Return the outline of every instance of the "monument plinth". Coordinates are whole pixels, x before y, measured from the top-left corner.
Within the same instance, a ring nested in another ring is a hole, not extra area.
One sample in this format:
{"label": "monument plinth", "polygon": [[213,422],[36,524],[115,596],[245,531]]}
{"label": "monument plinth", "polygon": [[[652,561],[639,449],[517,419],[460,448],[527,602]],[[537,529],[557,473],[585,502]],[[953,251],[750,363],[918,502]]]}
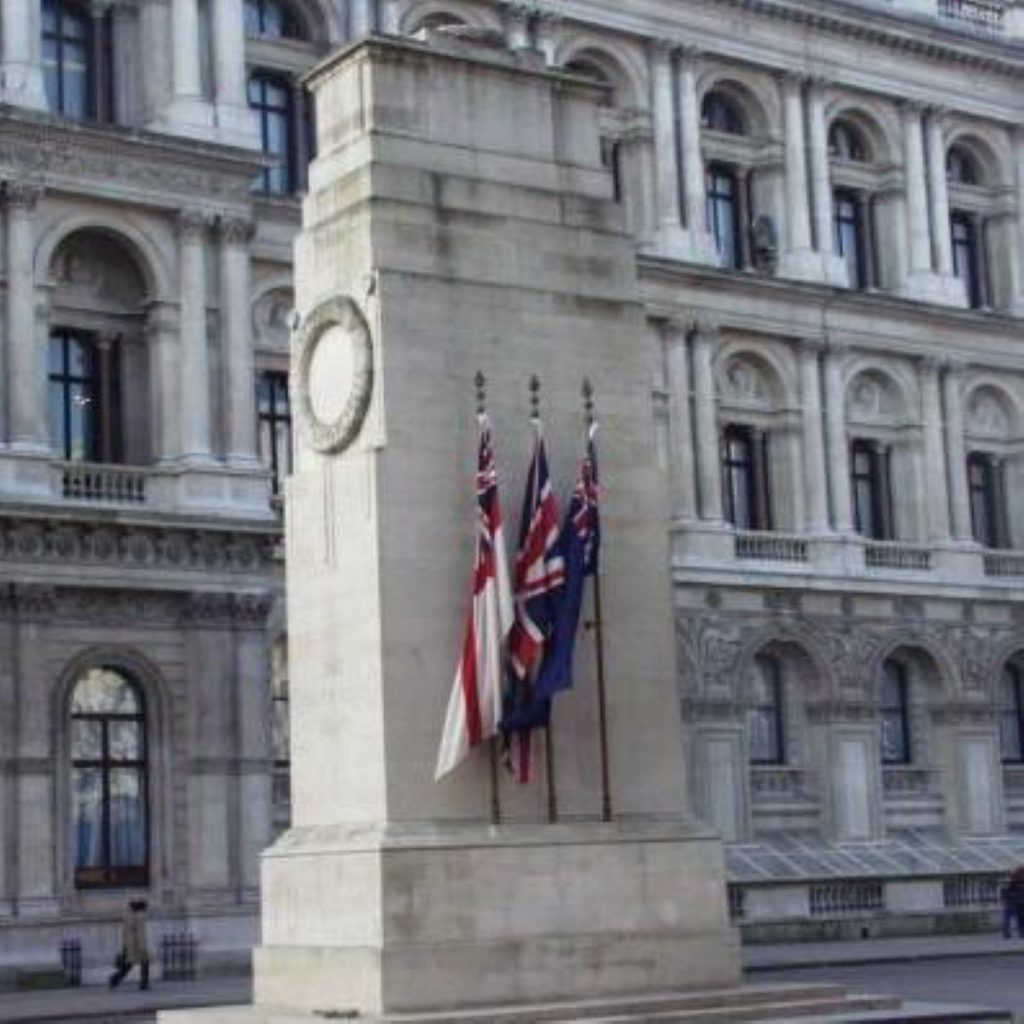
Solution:
{"label": "monument plinth", "polygon": [[[270,1007],[381,1014],[730,985],[738,980],[738,941],[728,923],[720,843],[689,817],[674,648],[663,473],[656,462],[651,394],[655,357],[638,300],[634,247],[600,158],[599,86],[538,68],[528,55],[373,38],[332,57],[311,76],[319,139],[296,257],[300,342],[292,360],[301,445],[287,497],[287,565],[293,760],[293,828],[263,856],[263,941],[254,958],[257,1018],[277,1021]],[[600,434],[610,777],[613,821],[602,822],[597,717],[590,641],[582,638],[575,689],[556,698],[553,731],[559,821],[549,823],[544,763],[529,787],[500,775],[501,823],[492,823],[488,752],[477,751],[441,784],[432,775],[464,619],[473,546],[476,437],[473,380],[478,369],[489,379],[489,405],[506,523],[515,524],[530,445],[528,379],[538,373],[553,480],[564,501],[583,447],[582,379],[594,383]]]}

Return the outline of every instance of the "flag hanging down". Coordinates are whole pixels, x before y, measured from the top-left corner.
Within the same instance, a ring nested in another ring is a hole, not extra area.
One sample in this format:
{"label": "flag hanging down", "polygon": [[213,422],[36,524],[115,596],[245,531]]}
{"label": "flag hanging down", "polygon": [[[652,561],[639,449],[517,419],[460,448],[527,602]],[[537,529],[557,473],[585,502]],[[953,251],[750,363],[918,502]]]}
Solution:
{"label": "flag hanging down", "polygon": [[541,424],[536,420],[535,444],[527,479],[514,577],[515,618],[509,640],[509,667],[510,683],[506,696],[502,728],[509,742],[513,770],[519,782],[529,782],[532,770],[531,730],[547,723],[548,702],[536,696],[533,678],[551,634],[564,581],[564,564],[558,548],[558,509],[551,486]]}
{"label": "flag hanging down", "polygon": [[559,544],[564,563],[565,585],[560,598],[550,641],[545,650],[543,662],[534,683],[537,697],[550,699],[559,691],[571,687],[573,654],[586,578],[597,573],[600,538],[598,470],[595,443],[596,425],[592,424],[589,429],[586,452],[581,462],[579,473],[564,519]]}
{"label": "flag hanging down", "polygon": [[477,514],[476,548],[471,607],[467,621],[461,653],[449,702],[436,765],[435,779],[439,779],[459,764],[472,748],[497,734],[501,720],[504,656],[504,643],[513,622],[511,589],[489,423],[484,414],[479,419],[479,446],[476,478]]}

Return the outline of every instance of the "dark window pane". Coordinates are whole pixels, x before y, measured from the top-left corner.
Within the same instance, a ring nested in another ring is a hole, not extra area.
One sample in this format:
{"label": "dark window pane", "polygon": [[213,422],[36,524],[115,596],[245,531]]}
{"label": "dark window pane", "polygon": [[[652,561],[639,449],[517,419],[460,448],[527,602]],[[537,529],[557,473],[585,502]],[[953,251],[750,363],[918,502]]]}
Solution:
{"label": "dark window pane", "polygon": [[751,683],[751,694],[753,707],[748,710],[748,727],[751,761],[755,763],[785,763],[784,738],[784,708],[781,664],[776,658],[763,655],[754,659]]}
{"label": "dark window pane", "polygon": [[905,764],[910,762],[909,705],[909,689],[905,671],[901,665],[892,661],[884,663],[881,693],[881,753],[883,762],[891,764]]}
{"label": "dark window pane", "polygon": [[134,768],[111,768],[110,773],[110,856],[112,864],[118,866],[143,866],[146,862],[146,814],[141,771]]}

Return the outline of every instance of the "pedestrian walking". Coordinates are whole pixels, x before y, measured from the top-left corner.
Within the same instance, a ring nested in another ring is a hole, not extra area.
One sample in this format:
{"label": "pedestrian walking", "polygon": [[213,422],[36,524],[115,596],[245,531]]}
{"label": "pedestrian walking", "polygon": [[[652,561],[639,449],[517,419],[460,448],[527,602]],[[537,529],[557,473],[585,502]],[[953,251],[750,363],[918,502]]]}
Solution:
{"label": "pedestrian walking", "polygon": [[1011,938],[1014,922],[1016,925],[1018,937],[1024,937],[1024,865],[1014,870],[1002,891],[1003,907],[1003,934],[1005,938]]}
{"label": "pedestrian walking", "polygon": [[140,990],[146,990],[149,986],[149,952],[147,932],[147,903],[143,900],[132,900],[122,920],[122,946],[115,963],[115,970],[109,977],[109,987],[115,989],[137,963],[140,969]]}

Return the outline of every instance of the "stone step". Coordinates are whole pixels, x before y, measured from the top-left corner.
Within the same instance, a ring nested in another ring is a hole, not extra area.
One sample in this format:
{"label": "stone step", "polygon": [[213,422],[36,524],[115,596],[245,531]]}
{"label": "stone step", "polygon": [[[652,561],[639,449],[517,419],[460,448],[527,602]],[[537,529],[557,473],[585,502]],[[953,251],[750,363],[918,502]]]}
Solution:
{"label": "stone step", "polygon": [[[989,1009],[973,1006],[908,1001],[894,1009],[858,1010],[839,1013],[828,1018],[828,1024],[1012,1024],[1015,1018],[1013,1012]],[[772,1024],[806,1024],[806,1018],[783,1018],[772,1022]]]}

